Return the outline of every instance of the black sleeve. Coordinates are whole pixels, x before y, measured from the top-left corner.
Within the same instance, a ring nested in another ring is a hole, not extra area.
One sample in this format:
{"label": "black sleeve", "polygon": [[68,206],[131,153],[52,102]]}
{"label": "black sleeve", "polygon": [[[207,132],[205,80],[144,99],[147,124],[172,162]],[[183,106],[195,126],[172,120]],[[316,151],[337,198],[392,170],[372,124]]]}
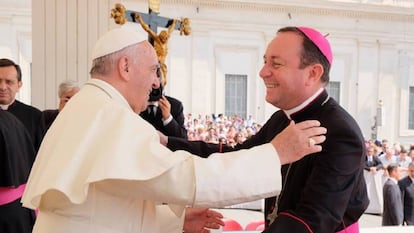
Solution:
{"label": "black sleeve", "polygon": [[184,125],[185,120],[184,113],[183,114],[184,109],[183,104],[178,100],[174,98],[167,96],[166,97],[169,102],[170,102],[171,108],[171,115],[173,118],[171,122],[164,126],[165,130],[167,134],[165,135],[172,136],[187,139],[187,131]]}
{"label": "black sleeve", "polygon": [[168,142],[167,146],[170,150],[174,151],[179,150],[184,150],[201,157],[206,158],[211,154],[217,152],[219,152],[219,147],[221,146],[217,144],[207,143],[203,141],[189,141],[185,139],[181,138],[173,137],[168,137]]}

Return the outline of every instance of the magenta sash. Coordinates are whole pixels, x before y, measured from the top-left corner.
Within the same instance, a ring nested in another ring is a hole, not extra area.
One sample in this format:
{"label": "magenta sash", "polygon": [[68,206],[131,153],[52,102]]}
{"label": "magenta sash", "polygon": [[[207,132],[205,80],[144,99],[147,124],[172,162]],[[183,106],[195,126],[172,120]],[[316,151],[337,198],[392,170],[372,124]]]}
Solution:
{"label": "magenta sash", "polygon": [[4,187],[0,187],[0,205],[4,205],[12,202],[22,197],[24,191],[26,186],[26,184],[23,184],[16,188]]}
{"label": "magenta sash", "polygon": [[335,233],[359,233],[359,223],[357,222],[355,222],[344,229],[338,232]]}

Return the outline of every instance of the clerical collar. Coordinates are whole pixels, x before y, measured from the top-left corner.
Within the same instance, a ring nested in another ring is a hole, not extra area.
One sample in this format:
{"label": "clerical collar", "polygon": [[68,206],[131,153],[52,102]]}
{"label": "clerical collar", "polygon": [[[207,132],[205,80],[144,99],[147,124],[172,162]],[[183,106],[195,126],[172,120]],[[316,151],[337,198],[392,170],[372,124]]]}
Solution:
{"label": "clerical collar", "polygon": [[9,104],[8,105],[6,104],[7,105],[0,104],[0,108],[3,110],[8,110],[9,106],[13,104],[15,100],[14,100]]}
{"label": "clerical collar", "polygon": [[289,119],[291,119],[291,115],[302,110],[303,109],[307,106],[314,100],[323,92],[324,88],[322,87],[319,89],[310,97],[301,104],[291,109],[287,110],[283,110],[286,115]]}

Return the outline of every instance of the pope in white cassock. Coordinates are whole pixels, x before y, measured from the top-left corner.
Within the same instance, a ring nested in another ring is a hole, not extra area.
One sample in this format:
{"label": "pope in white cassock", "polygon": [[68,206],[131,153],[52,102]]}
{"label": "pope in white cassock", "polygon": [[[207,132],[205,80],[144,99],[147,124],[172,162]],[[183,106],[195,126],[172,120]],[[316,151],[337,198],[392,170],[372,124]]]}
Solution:
{"label": "pope in white cassock", "polygon": [[[310,121],[291,125],[268,144],[246,150],[225,154],[215,154],[206,159],[200,158],[183,151],[172,152],[160,144],[160,138],[155,129],[137,114],[146,109],[149,94],[153,87],[158,88],[159,84],[156,74],[158,63],[155,51],[147,41],[138,41],[139,36],[131,30],[119,28],[108,32],[97,41],[92,56],[93,61],[90,81],[86,83],[79,93],[72,98],[54,122],[44,139],[31,172],[22,201],[25,207],[40,210],[33,232],[38,233],[112,233],[129,232],[133,233],[182,232],[185,215],[185,207],[220,207],[259,199],[276,195],[281,186],[280,165],[298,160],[306,154],[321,151],[321,146],[308,143],[310,138],[318,144],[324,141],[325,128],[319,127],[319,121]],[[213,219],[210,226],[216,227]],[[252,169],[252,164],[256,167],[261,169]],[[207,222],[204,227],[209,227]]]}

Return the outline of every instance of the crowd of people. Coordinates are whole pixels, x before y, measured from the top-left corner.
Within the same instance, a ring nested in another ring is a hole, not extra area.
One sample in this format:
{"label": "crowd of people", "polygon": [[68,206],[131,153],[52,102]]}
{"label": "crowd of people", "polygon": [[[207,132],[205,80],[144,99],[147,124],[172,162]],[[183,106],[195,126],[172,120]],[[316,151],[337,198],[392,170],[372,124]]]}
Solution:
{"label": "crowd of people", "polygon": [[388,140],[385,139],[381,140],[366,140],[366,149],[365,170],[371,174],[376,175],[378,171],[383,171],[384,180],[382,192],[383,201],[382,222],[382,226],[390,226],[394,225],[398,226],[414,224],[414,146],[412,145],[408,146],[408,149],[404,146],[397,142],[391,144]]}
{"label": "crowd of people", "polygon": [[391,143],[386,139],[381,140],[366,140],[366,159],[365,170],[373,172],[383,168],[386,173],[387,166],[391,164],[397,164],[402,172],[406,172],[408,169],[410,163],[414,161],[414,145],[404,146],[397,142]]}
{"label": "crowd of people", "polygon": [[232,116],[227,116],[223,114],[216,114],[206,115],[198,114],[196,118],[189,112],[185,117],[185,127],[187,131],[188,140],[193,141],[201,140],[209,143],[226,144],[233,146],[237,144],[242,144],[247,139],[258,132],[261,128],[261,124],[255,121],[250,114],[247,119],[245,119],[236,115]]}

